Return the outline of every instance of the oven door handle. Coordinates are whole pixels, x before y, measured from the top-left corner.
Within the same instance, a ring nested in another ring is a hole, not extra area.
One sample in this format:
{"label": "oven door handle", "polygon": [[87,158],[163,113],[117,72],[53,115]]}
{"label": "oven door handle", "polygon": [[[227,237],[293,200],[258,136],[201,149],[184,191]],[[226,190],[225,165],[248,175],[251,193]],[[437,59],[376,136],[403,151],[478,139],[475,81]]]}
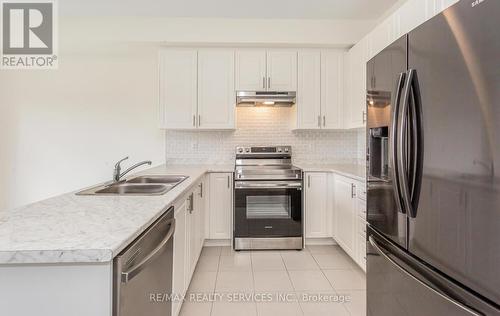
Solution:
{"label": "oven door handle", "polygon": [[301,189],[302,187],[302,182],[274,183],[250,182],[244,182],[236,181],[235,184],[235,189],[295,189]]}

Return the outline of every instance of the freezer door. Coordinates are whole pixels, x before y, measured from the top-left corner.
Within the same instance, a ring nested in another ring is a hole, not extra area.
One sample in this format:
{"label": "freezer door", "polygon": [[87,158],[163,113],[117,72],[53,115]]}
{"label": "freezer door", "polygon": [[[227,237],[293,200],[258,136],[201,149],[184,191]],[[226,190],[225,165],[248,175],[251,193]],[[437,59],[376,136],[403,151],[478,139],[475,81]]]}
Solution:
{"label": "freezer door", "polygon": [[[418,207],[409,214],[409,252],[469,288],[499,305],[500,303],[500,184],[500,0],[473,1],[463,0],[424,24],[409,34],[408,61],[410,70],[414,70],[418,78],[423,120],[423,176]],[[417,95],[413,90],[409,97],[410,108]]]}
{"label": "freezer door", "polygon": [[459,287],[427,268],[383,237],[370,229],[368,233],[369,239],[367,247],[367,316],[399,316],[403,315],[414,316],[441,316],[445,315],[462,316],[475,316],[484,315],[495,316],[500,314],[497,309],[476,297],[472,294]]}
{"label": "freezer door", "polygon": [[376,229],[401,246],[406,248],[406,231],[407,223],[406,216],[403,212],[399,195],[395,157],[397,151],[394,134],[398,124],[398,109],[401,102],[401,97],[406,71],[407,38],[404,36],[385,49],[371,60],[367,64],[367,155],[368,174],[367,181],[367,221]]}

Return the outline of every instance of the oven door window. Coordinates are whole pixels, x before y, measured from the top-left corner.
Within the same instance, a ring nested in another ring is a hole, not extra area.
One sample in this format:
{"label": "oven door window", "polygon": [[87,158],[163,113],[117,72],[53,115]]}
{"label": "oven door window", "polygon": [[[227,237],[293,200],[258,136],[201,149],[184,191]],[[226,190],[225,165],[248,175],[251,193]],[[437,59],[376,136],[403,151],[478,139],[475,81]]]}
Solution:
{"label": "oven door window", "polygon": [[291,218],[291,208],[292,200],[290,195],[247,195],[246,198],[246,217],[249,219],[287,219]]}

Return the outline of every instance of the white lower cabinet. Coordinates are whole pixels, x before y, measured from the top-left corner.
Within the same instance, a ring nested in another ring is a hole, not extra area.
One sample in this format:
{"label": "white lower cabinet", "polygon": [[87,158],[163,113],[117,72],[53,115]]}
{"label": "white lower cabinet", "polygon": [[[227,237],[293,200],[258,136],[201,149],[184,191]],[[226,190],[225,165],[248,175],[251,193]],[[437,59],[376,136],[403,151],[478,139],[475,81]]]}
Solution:
{"label": "white lower cabinet", "polygon": [[334,238],[337,242],[352,258],[363,270],[366,270],[366,194],[365,183],[344,176],[336,175],[334,183],[335,190],[334,202],[335,200],[334,215]]}
{"label": "white lower cabinet", "polygon": [[329,191],[328,180],[328,173],[314,172],[307,172],[305,175],[305,234],[306,238],[323,238],[329,236],[328,217],[329,211],[328,204]]}
{"label": "white lower cabinet", "polygon": [[209,233],[208,235],[210,239],[231,239],[232,221],[232,199],[233,189],[232,182],[233,173],[211,173],[209,176]]}
{"label": "white lower cabinet", "polygon": [[356,256],[355,241],[354,242],[355,235],[355,220],[356,216],[355,211],[355,188],[352,180],[342,176],[336,175],[334,183],[335,189],[334,217],[335,233],[334,237],[338,244],[352,257]]}
{"label": "white lower cabinet", "polygon": [[190,283],[204,243],[204,229],[205,197],[202,191],[205,181],[201,180],[185,195],[174,204],[176,225],[175,227],[173,251],[173,292],[174,297],[172,307],[172,315],[178,315],[182,305],[181,297],[186,293]]}

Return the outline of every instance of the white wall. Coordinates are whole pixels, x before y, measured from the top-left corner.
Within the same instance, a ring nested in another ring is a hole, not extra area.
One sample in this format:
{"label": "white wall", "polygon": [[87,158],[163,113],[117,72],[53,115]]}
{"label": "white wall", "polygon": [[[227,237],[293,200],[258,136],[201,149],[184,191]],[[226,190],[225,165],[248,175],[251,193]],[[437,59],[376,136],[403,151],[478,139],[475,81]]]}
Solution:
{"label": "white wall", "polygon": [[144,46],[136,47],[122,45],[114,48],[90,48],[79,53],[60,54],[59,70],[43,71],[0,71],[0,209],[13,207],[111,179],[113,162],[129,154],[131,162],[149,158],[158,164],[164,162],[164,135],[157,127],[157,48]]}

